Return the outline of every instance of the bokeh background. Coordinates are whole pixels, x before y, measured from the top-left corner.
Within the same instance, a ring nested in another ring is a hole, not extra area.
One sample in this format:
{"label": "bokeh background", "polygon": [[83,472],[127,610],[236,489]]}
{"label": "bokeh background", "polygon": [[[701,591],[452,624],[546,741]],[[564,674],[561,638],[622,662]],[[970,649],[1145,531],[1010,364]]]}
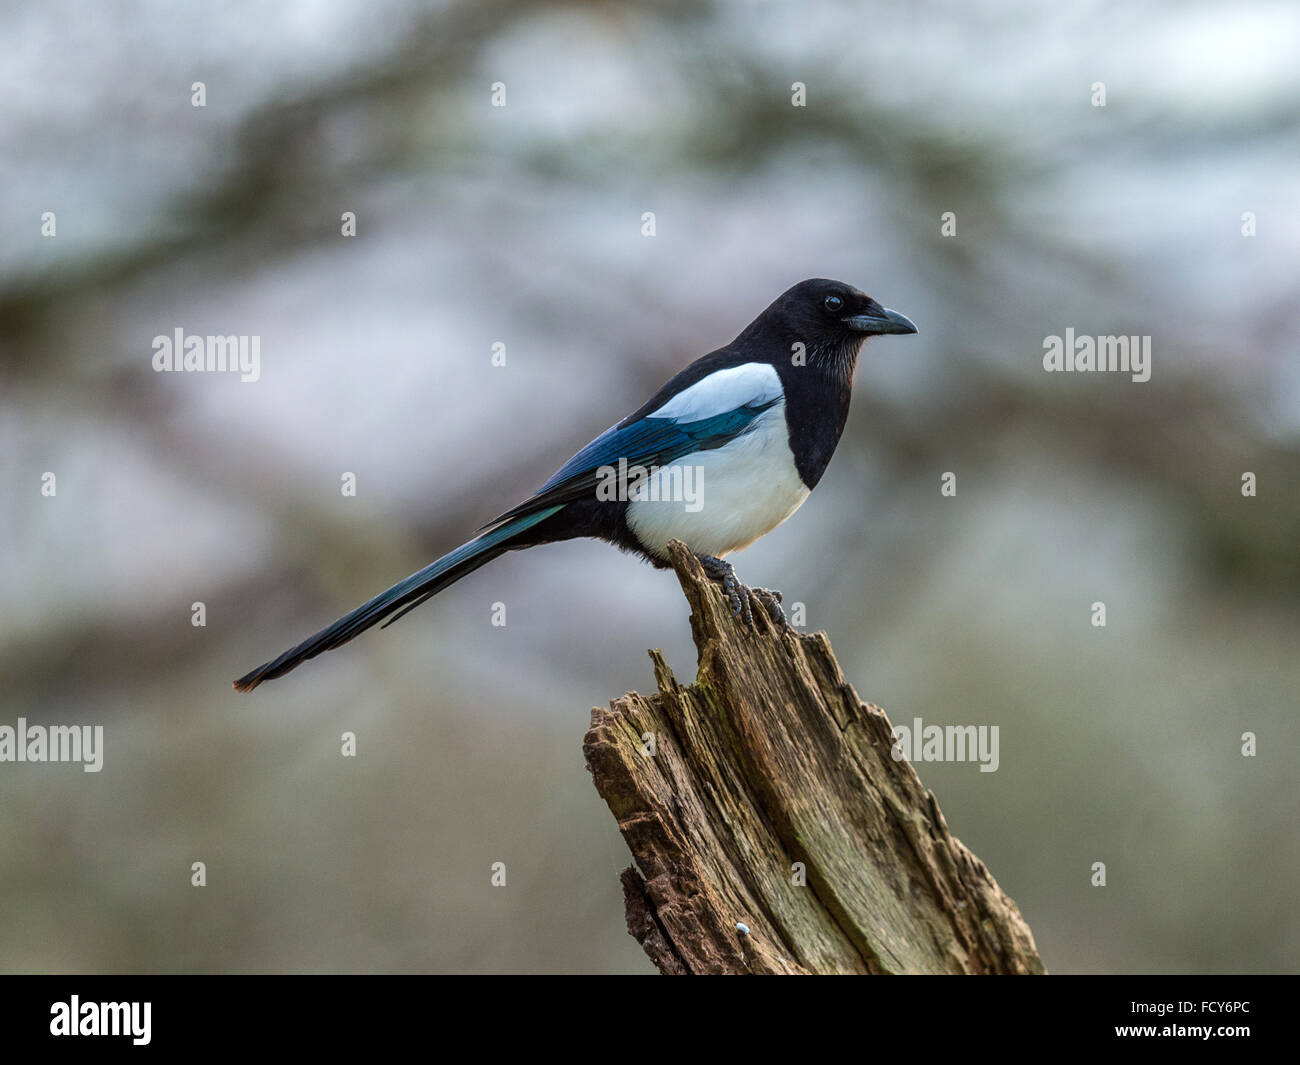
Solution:
{"label": "bokeh background", "polygon": [[[409,616],[242,698],[228,682],[468,537],[693,358],[728,341],[779,292],[808,275],[843,278],[915,319],[920,336],[873,341],[863,354],[848,431],[819,489],[794,519],[736,559],[742,577],[804,604],[861,694],[900,721],[1000,725],[1001,768],[921,764],[950,824],[1019,903],[1053,972],[1290,972],[1300,967],[1296,758],[1300,677],[1300,180],[1300,9],[1285,3],[664,3],[49,3],[0,6],[0,499],[0,723],[104,724],[105,768],[0,764],[0,961],[6,971],[652,971],[624,927],[617,875],[628,855],[584,768],[580,746],[591,706],[653,682],[645,649],[661,646],[681,677],[694,675],[685,606],[673,578],[594,542],[575,542],[504,557]],[[176,330],[261,336],[261,380],[151,371],[152,338]],[[1151,335],[1153,378],[1043,373],[1042,342],[1065,331]],[[357,733],[358,757],[339,757],[343,731]],[[202,860],[209,886],[190,887],[190,863]],[[507,887],[488,886],[495,861],[507,863]],[[1092,862],[1106,862],[1108,886],[1090,885]]]}

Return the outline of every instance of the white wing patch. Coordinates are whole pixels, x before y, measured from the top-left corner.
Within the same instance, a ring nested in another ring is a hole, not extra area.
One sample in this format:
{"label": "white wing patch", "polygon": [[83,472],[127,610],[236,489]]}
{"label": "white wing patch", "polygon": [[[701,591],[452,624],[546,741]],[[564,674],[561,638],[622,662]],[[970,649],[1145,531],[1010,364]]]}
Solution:
{"label": "white wing patch", "polygon": [[779,375],[771,365],[762,363],[747,363],[712,373],[679,393],[646,417],[670,419],[680,422],[696,422],[750,405],[769,404],[784,397]]}
{"label": "white wing patch", "polygon": [[[809,490],[797,472],[789,445],[783,399],[756,418],[748,430],[720,448],[685,455],[651,476],[647,499],[629,501],[626,513],[627,524],[648,551],[665,558],[668,539],[681,539],[695,552],[720,557],[744,547],[785,521],[808,498]],[[692,502],[675,496],[674,483],[683,483],[687,466],[696,497]]]}

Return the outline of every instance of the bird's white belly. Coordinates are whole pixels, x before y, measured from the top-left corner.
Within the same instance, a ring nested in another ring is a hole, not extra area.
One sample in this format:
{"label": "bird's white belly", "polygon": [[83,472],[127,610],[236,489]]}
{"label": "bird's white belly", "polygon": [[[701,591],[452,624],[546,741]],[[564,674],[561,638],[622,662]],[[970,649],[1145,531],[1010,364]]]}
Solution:
{"label": "bird's white belly", "polygon": [[680,539],[695,553],[719,557],[745,547],[786,520],[805,500],[810,492],[797,472],[789,445],[783,400],[756,417],[749,431],[720,448],[693,453],[647,477],[642,498],[631,496],[627,509],[627,524],[646,548],[664,558],[669,539]]}

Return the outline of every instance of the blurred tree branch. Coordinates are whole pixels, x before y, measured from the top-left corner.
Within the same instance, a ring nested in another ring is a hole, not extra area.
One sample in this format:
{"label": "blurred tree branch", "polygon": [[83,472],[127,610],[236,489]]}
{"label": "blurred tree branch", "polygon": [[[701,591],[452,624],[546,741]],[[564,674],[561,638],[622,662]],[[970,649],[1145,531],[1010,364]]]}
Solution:
{"label": "blurred tree branch", "polygon": [[1043,973],[1029,926],[977,857],[950,834],[936,801],[906,761],[894,761],[892,728],[882,709],[862,702],[843,676],[825,636],[782,633],[756,611],[757,634],[738,626],[724,598],[683,544],[672,543],[673,563],[688,601],[700,668],[691,688],[680,686],[659,652],[651,652],[660,691],[648,698],[632,692],[594,711],[583,749],[596,786],[614,814],[637,864],[623,873],[629,930],[662,972],[670,974],[927,973]]}

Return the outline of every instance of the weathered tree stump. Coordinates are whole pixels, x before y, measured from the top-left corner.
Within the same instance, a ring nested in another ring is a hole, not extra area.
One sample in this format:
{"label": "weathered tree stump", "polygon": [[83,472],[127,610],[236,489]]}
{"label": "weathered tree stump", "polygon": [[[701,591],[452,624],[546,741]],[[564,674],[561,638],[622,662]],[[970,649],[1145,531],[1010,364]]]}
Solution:
{"label": "weathered tree stump", "polygon": [[756,632],[739,625],[721,593],[682,544],[672,543],[672,561],[688,601],[699,662],[695,684],[681,686],[658,651],[651,652],[659,692],[647,698],[632,692],[593,712],[583,749],[597,789],[611,809],[636,863],[622,874],[629,930],[662,972],[671,974],[926,973],[1044,973],[1029,927],[979,859],[950,834],[936,801],[908,762],[892,758],[892,726],[881,708],[862,702],[842,674],[826,636],[779,632],[755,603]]}

